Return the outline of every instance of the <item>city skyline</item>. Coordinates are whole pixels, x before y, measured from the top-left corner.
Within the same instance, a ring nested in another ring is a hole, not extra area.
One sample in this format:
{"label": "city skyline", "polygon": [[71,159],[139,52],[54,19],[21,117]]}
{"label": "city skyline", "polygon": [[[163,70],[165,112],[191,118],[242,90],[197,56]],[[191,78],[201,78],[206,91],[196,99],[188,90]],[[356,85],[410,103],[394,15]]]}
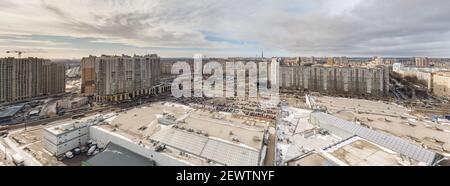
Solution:
{"label": "city skyline", "polygon": [[369,56],[404,57],[413,56],[450,57],[447,50],[450,46],[450,22],[447,18],[450,14],[445,8],[450,2],[442,0],[430,1],[418,0],[370,1],[352,0],[323,0],[319,1],[305,0],[276,2],[272,1],[194,1],[187,2],[169,1],[77,1],[68,3],[64,1],[39,1],[35,0],[21,1],[0,0],[4,6],[0,7],[0,51],[0,57],[17,56],[13,54],[5,54],[6,50],[22,50],[27,52],[22,57],[34,56],[48,58],[81,58],[89,55],[112,54],[137,54],[158,53],[162,57],[189,57],[198,52],[211,57],[243,56],[250,57],[260,56],[263,50],[266,57],[277,56],[291,57],[296,56]]}

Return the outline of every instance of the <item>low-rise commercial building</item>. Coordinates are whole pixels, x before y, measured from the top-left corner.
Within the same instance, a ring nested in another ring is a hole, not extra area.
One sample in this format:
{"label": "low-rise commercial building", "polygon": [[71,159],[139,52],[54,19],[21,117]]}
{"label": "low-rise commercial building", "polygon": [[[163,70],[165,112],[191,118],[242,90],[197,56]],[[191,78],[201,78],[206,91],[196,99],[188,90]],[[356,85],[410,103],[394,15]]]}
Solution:
{"label": "low-rise commercial building", "polygon": [[45,149],[54,155],[59,156],[69,151],[82,145],[86,144],[89,139],[89,126],[87,122],[83,122],[75,121],[77,122],[72,122],[52,127],[45,128],[43,136]]}
{"label": "low-rise commercial building", "polygon": [[60,100],[58,100],[57,105],[59,108],[68,109],[76,109],[86,105],[89,103],[89,99],[86,97],[77,97],[73,98],[67,98]]}

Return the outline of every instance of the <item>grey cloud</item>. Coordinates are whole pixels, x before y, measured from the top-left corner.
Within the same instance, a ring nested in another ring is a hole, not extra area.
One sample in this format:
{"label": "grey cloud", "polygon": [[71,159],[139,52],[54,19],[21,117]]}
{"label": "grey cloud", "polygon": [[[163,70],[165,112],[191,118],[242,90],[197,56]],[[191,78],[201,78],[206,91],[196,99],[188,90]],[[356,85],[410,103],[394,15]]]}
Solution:
{"label": "grey cloud", "polygon": [[[442,48],[448,48],[450,24],[450,12],[443,7],[450,7],[450,1],[440,0],[426,1],[412,0],[402,0],[380,1],[364,1],[347,14],[330,17],[322,14],[290,21],[289,23],[285,22],[276,26],[282,29],[293,30],[300,30],[296,33],[303,36],[294,36],[282,41],[274,41],[286,43],[285,49],[298,52],[307,51],[312,53],[319,52],[331,54],[354,55],[404,55],[408,56],[415,55],[450,55]],[[273,41],[268,40],[269,46]],[[290,26],[293,22],[297,26]]]}
{"label": "grey cloud", "polygon": [[[102,15],[91,13],[92,16],[96,23],[89,23],[71,16],[58,7],[50,5],[43,0],[42,6],[45,9],[62,19],[62,20],[57,26],[62,27],[81,33],[92,35],[99,35],[106,39],[134,41],[142,44],[139,46],[166,47],[172,47],[176,48],[187,47],[203,47],[209,43],[204,42],[203,37],[200,33],[201,32],[170,30],[158,25],[164,22],[164,16],[157,14],[152,10],[145,12],[130,11],[125,13],[121,12],[112,12],[107,15]],[[115,6],[121,6],[123,1],[108,1],[109,4]],[[123,43],[125,44],[134,45],[131,43]]]}
{"label": "grey cloud", "polygon": [[[217,46],[217,42],[207,41],[201,31],[211,32],[232,40],[255,41],[260,45],[253,47],[285,51],[298,55],[368,55],[411,56],[416,55],[439,56],[449,56],[450,38],[450,10],[450,0],[365,0],[361,1],[351,0],[285,0],[281,1],[267,0],[192,0],[188,1],[182,0],[127,1],[114,0],[104,1],[96,0],[73,5],[79,11],[89,12],[90,20],[80,16],[71,10],[70,3],[65,4],[49,3],[42,0],[42,8],[61,20],[51,25],[58,29],[76,32],[78,35],[97,36],[102,39],[119,41],[129,45],[177,48],[205,48]],[[331,13],[335,7],[329,5],[330,1],[341,3],[354,1],[358,3],[344,10]]]}

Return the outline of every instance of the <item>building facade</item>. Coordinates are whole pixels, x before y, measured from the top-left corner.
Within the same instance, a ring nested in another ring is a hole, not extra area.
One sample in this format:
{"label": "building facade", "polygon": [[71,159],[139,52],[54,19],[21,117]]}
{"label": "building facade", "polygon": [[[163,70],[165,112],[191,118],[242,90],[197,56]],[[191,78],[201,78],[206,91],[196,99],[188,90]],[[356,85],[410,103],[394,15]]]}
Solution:
{"label": "building facade", "polygon": [[314,65],[312,66],[284,66],[280,67],[280,88],[290,90],[300,90],[334,94],[372,96],[376,96],[383,97],[388,95],[389,89],[389,69],[386,67],[376,67],[372,68],[364,67],[348,67],[330,66]]}
{"label": "building facade", "polygon": [[49,60],[38,58],[0,58],[0,104],[5,103],[10,103],[20,101],[24,101],[36,97],[47,96],[64,93],[65,91],[65,66],[62,64],[53,63]]}
{"label": "building facade", "polygon": [[88,123],[84,122],[72,122],[70,123],[62,124],[62,125],[45,128],[43,134],[43,138],[44,148],[49,151],[52,155],[59,156],[75,148],[80,147],[88,142],[89,138],[89,127]]}
{"label": "building facade", "polygon": [[416,67],[428,67],[430,66],[429,59],[425,57],[415,57],[415,61]]}
{"label": "building facade", "polygon": [[425,67],[421,68],[415,67],[406,67],[400,63],[396,63],[393,67],[393,71],[399,74],[402,78],[409,77],[415,77],[422,84],[427,86],[428,90],[437,96],[446,97],[450,97],[449,92],[450,72],[449,68]]}
{"label": "building facade", "polygon": [[161,73],[160,58],[155,54],[150,55],[140,56],[128,56],[124,55],[120,56],[113,56],[103,55],[99,57],[91,56],[82,59],[81,64],[82,80],[81,91],[86,96],[94,96],[95,100],[100,102],[117,101],[131,99],[140,95],[155,94],[157,90],[153,88],[159,83]]}
{"label": "building facade", "polygon": [[439,72],[434,74],[433,75],[432,85],[433,89],[433,94],[436,96],[445,97],[450,98],[450,72]]}

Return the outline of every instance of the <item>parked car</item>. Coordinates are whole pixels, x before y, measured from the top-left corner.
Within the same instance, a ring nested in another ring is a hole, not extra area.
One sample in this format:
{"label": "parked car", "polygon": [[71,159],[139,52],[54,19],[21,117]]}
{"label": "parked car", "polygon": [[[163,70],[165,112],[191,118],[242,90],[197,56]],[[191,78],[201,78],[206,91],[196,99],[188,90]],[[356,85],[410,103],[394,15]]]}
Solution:
{"label": "parked car", "polygon": [[70,151],[65,153],[66,158],[71,159],[74,157],[73,153]]}
{"label": "parked car", "polygon": [[79,148],[75,148],[73,151],[74,156],[75,155],[77,155],[81,154],[81,149]]}

